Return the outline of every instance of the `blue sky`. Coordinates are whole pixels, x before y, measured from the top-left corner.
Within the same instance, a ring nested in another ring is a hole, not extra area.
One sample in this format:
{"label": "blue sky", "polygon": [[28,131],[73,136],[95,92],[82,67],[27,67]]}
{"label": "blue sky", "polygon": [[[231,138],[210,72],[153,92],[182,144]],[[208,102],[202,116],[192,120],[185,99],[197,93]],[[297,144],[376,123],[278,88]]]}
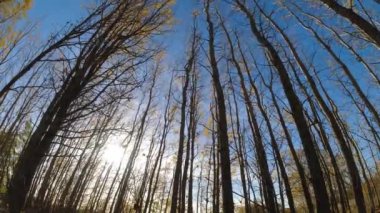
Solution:
{"label": "blue sky", "polygon": [[[44,37],[49,35],[58,31],[68,22],[76,21],[86,16],[86,6],[95,1],[93,0],[34,0],[33,7],[28,13],[28,20],[39,23],[39,33]],[[177,0],[177,3],[173,6],[173,10],[176,21],[171,33],[170,33],[164,37],[164,42],[170,44],[169,49],[171,51],[178,51],[177,47],[185,42],[189,37],[188,33],[192,23],[191,20],[193,9],[196,4],[197,0]],[[166,39],[170,37],[170,40]]]}
{"label": "blue sky", "polygon": [[34,0],[32,9],[28,12],[28,19],[34,22],[38,22],[40,27],[41,32],[44,36],[50,34],[48,33],[54,32],[64,26],[66,22],[78,20],[81,17],[86,14],[85,11],[85,5],[92,1],[89,0]]}
{"label": "blue sky", "polygon": [[[38,32],[41,36],[42,42],[49,34],[58,32],[67,22],[75,22],[85,16],[86,16],[86,6],[96,0],[34,0],[34,5],[28,14],[28,18],[30,21],[39,23],[39,28]],[[197,0],[177,0],[177,3],[174,5],[173,10],[176,22],[171,31],[161,38],[167,48],[168,56],[170,62],[174,62],[186,56],[185,51],[187,46],[186,42],[190,37],[189,33],[191,29],[192,21],[192,13],[195,7],[197,7]],[[312,43],[310,37],[308,40],[309,34],[300,32],[298,26],[294,31],[300,38],[298,43],[304,47],[311,47]],[[360,72],[362,71],[357,64],[351,63],[349,67],[358,68],[357,76],[362,75]],[[379,6],[372,1],[366,1],[370,7],[380,8]],[[344,96],[340,96],[333,93],[334,98],[340,100],[339,103],[342,103]],[[320,67],[325,66],[326,61],[320,60]],[[351,116],[352,120],[357,119],[357,116]],[[251,43],[246,42],[242,45],[246,46]],[[321,49],[321,56],[326,54]],[[352,108],[352,105],[348,105],[347,108]],[[335,92],[332,87],[330,91]],[[201,8],[200,13],[204,12]],[[362,81],[366,79],[368,78],[362,78]],[[365,81],[360,83],[365,84]]]}
{"label": "blue sky", "polygon": [[[35,0],[32,8],[28,14],[28,20],[39,23],[39,27],[38,34],[41,35],[41,41],[44,41],[47,36],[60,30],[68,22],[75,22],[85,16],[86,16],[86,5],[89,5],[96,0]],[[175,24],[170,32],[161,37],[162,41],[167,48],[167,60],[172,63],[183,62],[187,45],[187,41],[190,36],[192,21],[191,21],[194,8],[200,8],[199,1],[197,0],[177,0],[177,3],[173,6],[173,10],[175,18]],[[305,47],[315,44],[312,40],[307,32],[303,33],[297,28],[290,32],[299,36],[299,44]],[[361,75],[361,70],[355,60],[352,61],[355,63],[349,63],[351,67],[357,68],[357,72],[354,74]],[[366,6],[373,8],[380,7],[380,4],[375,4],[374,1],[366,1]],[[324,60],[320,60],[320,66],[326,66],[326,65]],[[326,52],[320,49],[321,54],[324,55]],[[368,78],[358,78],[359,80],[363,81]],[[203,25],[200,30],[206,28]],[[362,53],[368,53],[365,49]],[[336,94],[334,98],[340,98]],[[200,9],[201,15],[204,10]],[[367,82],[362,82],[360,83],[364,84]]]}

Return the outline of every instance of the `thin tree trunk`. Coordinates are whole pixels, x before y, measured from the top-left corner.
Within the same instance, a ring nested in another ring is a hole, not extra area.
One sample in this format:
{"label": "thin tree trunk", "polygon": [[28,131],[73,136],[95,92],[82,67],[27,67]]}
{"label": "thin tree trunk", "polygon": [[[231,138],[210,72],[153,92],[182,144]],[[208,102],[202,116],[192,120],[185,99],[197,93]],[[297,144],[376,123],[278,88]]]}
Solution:
{"label": "thin tree trunk", "polygon": [[[171,204],[170,213],[176,213],[178,209],[178,203],[180,188],[179,190],[181,184],[180,180],[182,172],[182,165],[184,148],[185,136],[186,115],[187,99],[187,92],[190,80],[190,75],[193,70],[196,58],[197,44],[197,37],[196,32],[194,29],[191,45],[190,54],[188,58],[187,62],[185,66],[185,75],[184,84],[182,90],[181,116],[180,125],[179,138],[179,142],[177,155],[177,159],[173,181],[173,189],[171,199]],[[184,190],[186,189],[181,189]]]}
{"label": "thin tree trunk", "polygon": [[215,45],[214,24],[211,17],[210,10],[210,0],[207,0],[205,4],[205,9],[207,22],[208,26],[209,42],[208,41],[209,49],[209,55],[212,74],[213,83],[217,98],[216,103],[218,107],[218,120],[217,118],[218,133],[219,153],[221,161],[221,170],[223,206],[223,212],[227,213],[234,212],[234,207],[232,186],[231,173],[231,165],[229,149],[229,145],[226,113],[225,100],[222,86],[220,80],[218,66],[215,53]]}
{"label": "thin tree trunk", "polygon": [[243,12],[249,20],[252,32],[260,43],[265,49],[268,55],[269,60],[276,69],[277,70],[281,80],[284,92],[289,102],[292,111],[292,115],[296,124],[305,153],[311,174],[311,180],[314,190],[317,203],[317,211],[325,213],[331,212],[328,196],[325,183],[323,179],[323,174],[316,150],[312,142],[313,140],[311,133],[305,126],[308,126],[303,112],[302,104],[300,101],[293,88],[290,78],[284,65],[282,62],[280,57],[275,49],[272,45],[258,29],[253,14],[239,0],[235,0],[238,6]]}
{"label": "thin tree trunk", "polygon": [[349,21],[353,24],[357,26],[367,37],[373,41],[378,48],[380,48],[380,32],[377,28],[377,27],[373,25],[368,21],[357,13],[351,8],[347,8],[341,5],[335,0],[319,0],[323,3],[336,13]]}

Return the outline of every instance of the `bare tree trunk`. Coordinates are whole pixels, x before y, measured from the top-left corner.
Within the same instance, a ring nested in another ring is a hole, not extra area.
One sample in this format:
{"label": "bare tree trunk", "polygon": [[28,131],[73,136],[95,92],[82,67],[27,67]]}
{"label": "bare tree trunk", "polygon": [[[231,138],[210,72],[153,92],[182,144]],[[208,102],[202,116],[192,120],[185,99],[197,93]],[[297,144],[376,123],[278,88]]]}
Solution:
{"label": "bare tree trunk", "polygon": [[193,120],[190,131],[191,131],[190,150],[190,171],[189,178],[188,191],[188,195],[187,204],[188,202],[187,211],[189,213],[193,213],[193,176],[195,152],[195,142],[197,131],[197,126],[199,118],[198,108],[198,104],[199,100],[197,88],[198,75],[194,72],[192,76],[192,89],[190,116],[192,116]]}
{"label": "bare tree trunk", "polygon": [[[156,82],[156,76],[158,67],[156,67],[155,73],[152,79],[152,83],[149,89],[148,97],[148,101],[141,118],[139,128],[138,126],[136,137],[131,152],[124,170],[122,178],[117,195],[115,206],[113,212],[117,213],[123,211],[124,211],[125,198],[127,194],[127,190],[134,166],[141,147],[142,142],[146,131],[147,126],[148,116],[150,115],[149,111],[150,111],[153,99],[153,90],[155,86]],[[129,139],[132,140],[132,135]]]}
{"label": "bare tree trunk", "polygon": [[[34,58],[23,67],[16,75],[12,77],[10,81],[3,86],[0,91],[0,100],[2,100],[6,95],[14,84],[24,76],[39,62],[43,59],[49,54],[63,46],[72,39],[80,36],[89,30],[97,23],[91,23],[90,27],[86,26],[92,21],[92,19],[96,16],[103,12],[104,9],[109,5],[103,4],[97,8],[82,21],[72,29],[60,39],[51,44],[48,43],[46,48]],[[56,35],[52,37],[56,37]]]}
{"label": "bare tree trunk", "polygon": [[243,12],[249,20],[252,32],[260,43],[265,49],[268,55],[269,60],[276,69],[277,70],[281,80],[284,92],[289,102],[292,111],[292,115],[296,124],[305,153],[311,174],[311,180],[314,190],[317,203],[317,211],[326,213],[331,212],[328,196],[325,183],[323,179],[323,174],[316,150],[312,142],[313,140],[311,133],[305,126],[307,126],[307,122],[303,113],[302,103],[300,101],[293,88],[290,78],[284,65],[282,62],[280,57],[275,49],[272,45],[257,27],[253,14],[247,9],[245,5],[238,0],[235,0],[236,4]]}
{"label": "bare tree trunk", "polygon": [[357,60],[359,62],[366,68],[373,79],[380,87],[380,79],[376,73],[376,72],[366,60],[361,56],[349,42],[345,41],[343,37],[332,27],[331,27],[324,21],[320,18],[304,11],[297,5],[295,5],[299,11],[303,14],[309,17],[314,20],[321,26],[329,30],[341,44],[349,50]]}
{"label": "bare tree trunk", "polygon": [[244,101],[247,106],[248,110],[248,115],[253,126],[252,133],[255,137],[255,146],[257,154],[258,162],[260,170],[260,174],[263,179],[263,187],[265,188],[266,194],[265,198],[266,204],[270,212],[275,212],[276,206],[275,192],[268,165],[264,145],[257,120],[256,115],[249,96],[246,86],[245,86],[243,74],[240,66],[235,56],[234,50],[231,39],[228,33],[226,28],[222,21],[222,26],[226,35],[230,48],[231,56],[238,73],[240,80],[241,89],[243,92]]}
{"label": "bare tree trunk", "polygon": [[338,55],[336,55],[332,49],[319,35],[314,29],[309,26],[308,26],[302,21],[292,12],[289,10],[302,26],[309,30],[315,38],[324,48],[329,54],[339,65],[352,84],[359,96],[363,101],[373,115],[375,121],[377,122],[378,126],[380,126],[380,116],[377,110],[368,98],[353,75],[351,71],[344,62],[340,59]]}
{"label": "bare tree trunk", "polygon": [[153,169],[149,184],[149,188],[147,198],[148,205],[147,203],[144,210],[144,213],[149,212],[151,212],[152,205],[155,194],[157,188],[158,180],[162,164],[163,157],[166,147],[166,138],[169,132],[170,125],[172,121],[172,116],[169,111],[170,109],[171,97],[173,81],[174,78],[172,73],[172,75],[169,88],[167,102],[165,107],[164,118],[164,123],[163,130],[162,134],[160,138],[160,144],[159,151],[157,155],[157,159],[153,167]]}
{"label": "bare tree trunk", "polygon": [[[232,117],[233,117],[231,104],[229,104],[230,110],[231,123],[233,134],[235,145],[237,152],[239,164],[241,182],[243,190],[244,200],[244,204],[245,212],[249,213],[251,212],[250,207],[250,197],[247,186],[245,167],[245,159],[243,156],[243,147],[242,149],[243,143],[241,133],[240,125],[240,121],[238,109],[238,106],[236,98],[235,89],[234,91],[231,75],[230,76],[230,81],[234,104],[235,109],[236,125],[236,129],[235,131],[234,124]],[[231,102],[230,100],[229,103]]]}
{"label": "bare tree trunk", "polygon": [[225,100],[222,86],[220,80],[218,66],[216,59],[214,46],[215,44],[214,26],[210,12],[210,0],[207,0],[205,4],[205,9],[207,22],[208,26],[209,42],[209,51],[210,63],[212,71],[212,75],[213,83],[216,93],[217,98],[216,103],[218,107],[218,116],[217,120],[218,132],[219,153],[221,161],[221,169],[223,204],[223,212],[227,213],[234,212],[234,207],[232,186],[231,173],[231,165],[229,149],[229,145],[226,113]]}
{"label": "bare tree trunk", "polygon": [[374,42],[377,47],[380,48],[380,32],[377,28],[377,27],[373,25],[357,13],[351,8],[347,8],[341,5],[335,0],[319,0],[323,3],[336,13],[341,16],[348,20],[353,24],[357,26],[360,30],[362,30],[365,35]]}
{"label": "bare tree trunk", "polygon": [[269,89],[271,96],[272,101],[274,106],[276,110],[277,115],[279,116],[279,120],[282,128],[284,132],[285,136],[287,142],[294,161],[299,175],[305,199],[308,209],[309,212],[314,212],[314,209],[312,200],[309,189],[309,186],[307,182],[307,178],[305,170],[302,165],[300,161],[296,151],[294,147],[292,139],[287,127],[284,119],[279,105],[277,101],[277,99],[273,90],[272,73],[271,76],[271,80],[269,84],[265,82],[264,78],[263,77],[260,71],[260,75],[265,86]]}
{"label": "bare tree trunk", "polygon": [[[194,64],[196,60],[196,56],[198,47],[197,34],[196,30],[194,29],[191,43],[191,47],[187,62],[185,66],[185,81],[182,90],[181,116],[179,136],[179,144],[178,148],[177,159],[173,181],[173,188],[171,200],[171,206],[170,213],[177,213],[178,206],[179,192],[180,192],[179,188],[181,184],[180,180],[182,172],[182,165],[185,137],[186,114],[187,100],[187,92],[190,80],[190,75],[194,68]],[[186,190],[184,187],[182,190]]]}
{"label": "bare tree trunk", "polygon": [[[41,162],[50,149],[54,139],[64,124],[76,119],[69,116],[88,107],[92,104],[116,81],[128,71],[136,65],[124,69],[119,73],[115,73],[116,77],[111,80],[91,99],[82,106],[73,106],[73,103],[80,98],[84,89],[91,81],[95,81],[93,78],[109,58],[126,45],[125,42],[129,39],[135,37],[139,42],[133,44],[129,48],[142,42],[139,35],[148,36],[166,21],[160,19],[165,19],[162,11],[166,4],[159,7],[151,14],[147,14],[147,22],[139,22],[140,24],[132,26],[128,24],[121,24],[126,16],[135,16],[147,5],[142,5],[136,6],[130,2],[119,2],[108,8],[101,7],[101,17],[97,17],[101,21],[90,20],[87,26],[92,33],[86,37],[90,40],[86,42],[79,42],[82,47],[79,56],[73,60],[73,65],[57,94],[56,93],[39,122],[38,126],[30,138],[17,163],[10,183],[8,192],[10,203],[10,212],[20,212],[25,202],[26,196],[31,186],[32,181]],[[109,76],[105,75],[102,79],[96,79],[98,83],[102,83]],[[131,6],[135,6],[134,10],[128,10]],[[83,115],[79,115],[76,118],[87,115],[86,113]],[[95,22],[96,26],[92,26],[93,22]],[[118,26],[116,29],[113,27]]]}

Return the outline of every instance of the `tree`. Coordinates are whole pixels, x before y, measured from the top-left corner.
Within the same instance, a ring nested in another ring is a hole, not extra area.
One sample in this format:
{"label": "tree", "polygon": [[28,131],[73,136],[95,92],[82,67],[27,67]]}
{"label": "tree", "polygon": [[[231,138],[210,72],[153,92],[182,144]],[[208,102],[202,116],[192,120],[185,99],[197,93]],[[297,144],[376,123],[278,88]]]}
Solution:
{"label": "tree", "polygon": [[273,46],[258,28],[254,16],[243,3],[238,0],[236,2],[238,7],[242,10],[249,20],[251,30],[254,35],[260,44],[262,44],[268,54],[268,59],[276,69],[280,77],[284,92],[289,102],[292,111],[292,115],[296,124],[306,155],[311,173],[313,186],[316,196],[318,212],[330,212],[330,207],[327,190],[323,178],[323,174],[315,148],[312,142],[313,140],[311,133],[308,129],[304,128],[307,124],[303,111],[301,103],[293,88],[292,84],[286,69],[282,62],[278,53]]}
{"label": "tree", "polygon": [[229,146],[229,142],[227,128],[227,123],[225,101],[223,90],[220,80],[218,66],[215,54],[215,43],[214,25],[210,11],[210,0],[206,0],[205,5],[205,10],[208,27],[209,40],[208,44],[209,50],[209,57],[211,69],[212,70],[211,74],[216,95],[216,102],[218,115],[217,120],[218,140],[219,146],[218,148],[219,152],[219,156],[221,160],[221,169],[223,197],[223,212],[233,212],[234,208],[232,188],[230,159]]}
{"label": "tree", "polygon": [[[185,138],[185,132],[187,104],[188,99],[187,97],[188,89],[192,72],[194,72],[194,68],[197,60],[198,42],[198,37],[196,29],[193,29],[193,31],[190,46],[189,55],[185,66],[184,67],[185,75],[184,84],[182,90],[181,115],[180,121],[179,140],[177,159],[176,163],[174,176],[173,181],[173,188],[171,200],[171,205],[170,212],[173,213],[177,212],[178,207],[177,203],[180,196],[180,192],[179,188],[181,184],[180,180],[182,173],[182,165],[184,148]],[[183,190],[187,189],[182,184]],[[185,168],[184,173],[188,172]],[[189,162],[185,161],[185,164]],[[184,209],[179,209],[182,211]]]}
{"label": "tree", "polygon": [[368,38],[372,40],[377,47],[380,47],[380,32],[375,25],[371,23],[357,13],[352,8],[347,8],[339,4],[337,1],[333,0],[319,0],[332,10],[339,15],[348,20],[353,24],[357,26]]}
{"label": "tree", "polygon": [[33,0],[2,0],[0,3],[0,49],[5,48],[6,48],[8,42],[10,42],[16,38],[15,36],[16,34],[14,28],[13,30],[13,25],[21,18],[25,16],[26,12],[31,8]]}
{"label": "tree", "polygon": [[[140,4],[128,2],[106,2],[101,4],[97,9],[107,13],[88,17],[97,20],[99,17],[99,24],[91,27],[96,30],[90,34],[85,36],[89,38],[88,43],[80,42],[83,46],[79,55],[63,84],[59,92],[55,95],[41,119],[38,126],[31,136],[16,165],[15,170],[9,185],[10,212],[19,212],[22,208],[24,204],[26,195],[31,185],[32,180],[41,161],[50,148],[53,140],[64,123],[69,114],[73,114],[79,109],[83,110],[95,103],[98,97],[114,83],[118,81],[122,84],[123,80],[127,80],[126,71],[132,70],[136,65],[140,64],[149,59],[149,53],[145,52],[145,56],[139,62],[131,64],[130,63],[134,54],[141,54],[141,52],[134,52],[133,47],[137,47],[143,40],[165,23],[167,17],[164,13],[167,5],[166,1],[157,7],[154,0],[149,4]],[[94,82],[106,82],[106,86],[102,88],[98,94],[87,102],[75,109],[72,108],[72,104],[80,97],[82,91],[85,91],[86,86],[95,87]],[[121,72],[117,72],[118,62],[111,69],[104,66],[108,59],[119,51],[131,51],[130,55],[121,60],[126,66]],[[140,12],[148,10],[150,12],[142,17]],[[99,72],[108,73],[106,76],[98,76]],[[137,23],[139,24],[129,25],[131,23]],[[130,47],[125,50],[124,47]],[[130,8],[134,8],[131,12]],[[107,41],[103,40],[107,37]],[[97,81],[93,81],[98,77]]]}

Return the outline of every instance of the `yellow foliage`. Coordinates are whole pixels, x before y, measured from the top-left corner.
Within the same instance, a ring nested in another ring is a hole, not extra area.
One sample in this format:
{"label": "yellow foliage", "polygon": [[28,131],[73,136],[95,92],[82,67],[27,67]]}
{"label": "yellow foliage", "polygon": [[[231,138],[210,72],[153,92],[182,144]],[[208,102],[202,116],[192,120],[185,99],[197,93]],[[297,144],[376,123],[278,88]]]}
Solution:
{"label": "yellow foliage", "polygon": [[204,128],[203,135],[206,137],[210,137],[210,133],[209,129],[213,128],[212,127],[213,118],[210,116],[209,116],[206,126],[206,128]]}
{"label": "yellow foliage", "polygon": [[1,2],[0,3],[0,15],[1,21],[5,19],[11,18],[12,19],[16,19],[26,14],[26,11],[30,9],[32,5],[32,0],[6,0]]}
{"label": "yellow foliage", "polygon": [[166,53],[164,50],[161,51],[157,53],[159,54],[155,55],[155,60],[158,62],[162,61],[165,57]]}
{"label": "yellow foliage", "polygon": [[16,36],[15,35],[17,34],[13,28],[15,22],[26,15],[26,11],[30,9],[32,5],[32,0],[5,0],[0,2],[0,48],[2,48],[8,44],[9,40],[10,42],[14,40]]}

